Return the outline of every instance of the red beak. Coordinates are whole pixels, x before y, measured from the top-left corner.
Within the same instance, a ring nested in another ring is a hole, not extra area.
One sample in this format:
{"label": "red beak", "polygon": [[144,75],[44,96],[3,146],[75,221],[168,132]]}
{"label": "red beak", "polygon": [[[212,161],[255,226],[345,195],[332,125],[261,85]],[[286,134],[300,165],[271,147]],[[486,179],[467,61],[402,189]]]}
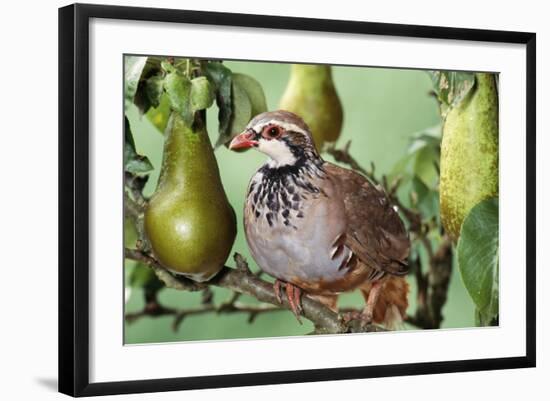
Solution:
{"label": "red beak", "polygon": [[254,131],[251,130],[247,130],[242,133],[238,135],[233,139],[229,145],[229,149],[234,150],[241,149],[245,149],[256,146],[258,145],[258,141],[254,140],[254,138],[256,135]]}

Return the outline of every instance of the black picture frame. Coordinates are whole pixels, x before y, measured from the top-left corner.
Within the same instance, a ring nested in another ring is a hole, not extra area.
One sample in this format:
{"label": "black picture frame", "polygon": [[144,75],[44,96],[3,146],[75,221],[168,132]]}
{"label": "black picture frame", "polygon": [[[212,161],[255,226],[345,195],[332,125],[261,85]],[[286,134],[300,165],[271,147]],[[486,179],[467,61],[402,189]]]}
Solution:
{"label": "black picture frame", "polygon": [[[535,257],[536,231],[535,183],[536,105],[536,35],[533,33],[332,20],[147,8],[77,4],[59,8],[59,373],[59,391],[72,396],[82,396],[243,386],[411,375],[534,367],[536,363]],[[169,22],[211,25],[345,33],[525,44],[526,48],[526,121],[527,180],[526,241],[527,267],[526,288],[526,355],[518,357],[339,368],[210,376],[95,383],[89,381],[89,265],[89,128],[88,114],[89,106],[89,23],[91,18]]]}

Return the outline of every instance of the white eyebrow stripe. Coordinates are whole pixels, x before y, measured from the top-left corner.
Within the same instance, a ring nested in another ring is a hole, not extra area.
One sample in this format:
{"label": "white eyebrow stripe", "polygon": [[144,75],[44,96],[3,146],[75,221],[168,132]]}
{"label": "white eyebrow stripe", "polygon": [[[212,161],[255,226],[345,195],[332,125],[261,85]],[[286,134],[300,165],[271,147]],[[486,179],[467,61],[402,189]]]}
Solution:
{"label": "white eyebrow stripe", "polygon": [[269,121],[256,124],[253,128],[255,132],[261,133],[262,128],[268,125],[273,124],[279,125],[287,131],[291,131],[301,133],[305,135],[309,134],[303,129],[295,124],[283,122],[279,120],[269,120]]}

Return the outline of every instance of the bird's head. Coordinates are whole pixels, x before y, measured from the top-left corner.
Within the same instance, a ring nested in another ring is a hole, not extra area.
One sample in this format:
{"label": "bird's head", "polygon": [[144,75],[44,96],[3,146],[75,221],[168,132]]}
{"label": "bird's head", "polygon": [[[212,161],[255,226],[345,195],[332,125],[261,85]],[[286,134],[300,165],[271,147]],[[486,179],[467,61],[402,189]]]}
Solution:
{"label": "bird's head", "polygon": [[318,159],[319,156],[315,148],[311,134],[309,129],[305,122],[296,114],[282,110],[267,112],[258,115],[251,120],[244,131],[233,139],[228,147],[233,150],[253,147],[270,157],[269,163],[271,167],[279,167],[287,165],[294,165],[298,162],[302,162],[311,159]]}

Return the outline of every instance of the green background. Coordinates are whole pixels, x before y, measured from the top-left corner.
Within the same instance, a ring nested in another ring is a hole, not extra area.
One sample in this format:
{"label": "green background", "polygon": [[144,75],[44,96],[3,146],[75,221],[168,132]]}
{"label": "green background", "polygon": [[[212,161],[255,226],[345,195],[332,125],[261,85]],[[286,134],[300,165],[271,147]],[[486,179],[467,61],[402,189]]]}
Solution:
{"label": "green background", "polygon": [[[428,94],[432,86],[428,74],[423,71],[357,67],[333,67],[333,76],[344,110],[344,126],[338,145],[343,146],[348,140],[352,139],[351,154],[365,167],[375,162],[377,173],[389,173],[394,165],[406,152],[411,134],[440,123],[437,101]],[[301,335],[311,332],[314,328],[306,319],[301,326],[289,311],[281,311],[258,316],[253,324],[247,324],[247,314],[216,315],[212,314],[187,317],[175,333],[172,329],[173,317],[142,318],[130,324],[125,323],[125,340],[126,344],[190,340],[201,340]],[[245,192],[250,178],[265,160],[265,156],[258,152],[234,153],[221,146],[215,153],[227,195],[237,214],[238,232],[232,253],[238,252],[245,256],[253,270],[258,269],[248,251],[242,224],[242,212]],[[268,110],[276,109],[287,82],[290,69],[288,64],[244,62],[225,62],[232,71],[251,75],[262,84],[267,98]],[[162,156],[163,137],[146,118],[140,118],[136,109],[132,107],[128,113],[138,152],[148,156],[155,168],[145,189],[146,196],[154,191]],[[447,303],[443,311],[445,317],[442,328],[465,327],[474,326],[474,307],[460,279],[457,269],[453,268]],[[168,306],[186,308],[200,305],[201,294],[164,289],[159,293],[159,301]],[[126,312],[139,311],[143,306],[143,293],[139,288],[133,288],[126,305]],[[359,292],[340,296],[339,306],[363,307],[364,302]],[[208,125],[211,142],[215,142],[217,135],[217,107],[208,110]],[[416,306],[416,290],[413,278],[408,277],[411,288],[408,313],[414,313]],[[223,289],[214,288],[215,302],[220,303],[229,298],[230,293]],[[244,296],[239,301],[253,303],[254,299]],[[231,257],[226,264],[235,266]],[[135,262],[127,261],[125,266],[130,266]],[[324,154],[325,159],[331,160],[330,156]],[[415,329],[406,324],[405,329]]]}

